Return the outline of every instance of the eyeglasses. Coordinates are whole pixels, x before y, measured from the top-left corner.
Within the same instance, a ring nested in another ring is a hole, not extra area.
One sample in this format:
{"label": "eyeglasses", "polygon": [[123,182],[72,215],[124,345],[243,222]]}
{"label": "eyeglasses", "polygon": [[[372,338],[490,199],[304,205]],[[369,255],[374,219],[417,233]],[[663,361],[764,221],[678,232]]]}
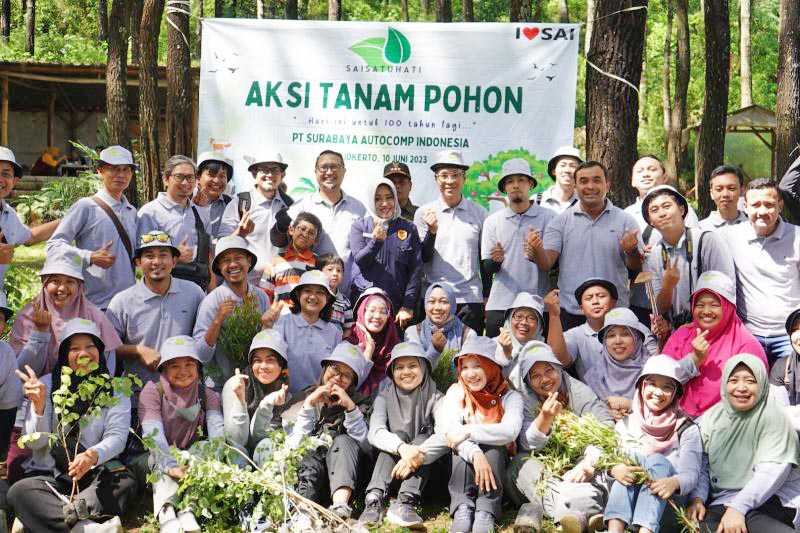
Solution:
{"label": "eyeglasses", "polygon": [[464,172],[447,173],[449,172],[441,172],[436,174],[436,178],[440,179],[444,181],[451,180],[456,180],[460,179],[464,177]]}
{"label": "eyeglasses", "polygon": [[269,175],[273,175],[281,173],[284,170],[278,166],[257,166],[253,168],[253,172],[257,174],[262,173]]}
{"label": "eyeglasses", "polygon": [[336,172],[340,171],[343,167],[342,165],[336,164],[330,164],[332,165],[328,165],[320,166],[316,167],[317,171],[324,174],[324,173],[331,172]]}
{"label": "eyeglasses", "polygon": [[196,177],[195,174],[171,174],[171,177],[175,179],[175,180],[179,182],[190,181],[195,181]]}
{"label": "eyeglasses", "polygon": [[152,242],[157,241],[162,243],[166,243],[170,241],[170,237],[166,233],[162,232],[153,232],[142,235],[140,238],[141,244],[148,244]]}
{"label": "eyeglasses", "polygon": [[520,323],[524,322],[530,324],[535,324],[538,322],[538,318],[534,315],[511,315],[512,322]]}

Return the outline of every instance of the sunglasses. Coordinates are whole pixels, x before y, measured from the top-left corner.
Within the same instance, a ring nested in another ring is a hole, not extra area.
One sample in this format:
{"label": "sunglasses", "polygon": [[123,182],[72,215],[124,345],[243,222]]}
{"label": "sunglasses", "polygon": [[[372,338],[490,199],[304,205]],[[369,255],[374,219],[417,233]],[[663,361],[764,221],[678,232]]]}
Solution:
{"label": "sunglasses", "polygon": [[170,238],[166,233],[162,232],[154,232],[142,235],[140,238],[142,244],[148,244],[152,242],[157,241],[163,243],[169,242]]}

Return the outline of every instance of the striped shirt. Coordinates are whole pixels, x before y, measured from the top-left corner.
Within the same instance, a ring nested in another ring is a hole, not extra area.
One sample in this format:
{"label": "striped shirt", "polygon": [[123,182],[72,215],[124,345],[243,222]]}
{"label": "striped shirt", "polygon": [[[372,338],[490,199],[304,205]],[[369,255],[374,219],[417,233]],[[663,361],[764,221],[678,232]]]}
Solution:
{"label": "striped shirt", "polygon": [[299,282],[301,275],[307,271],[316,269],[317,257],[310,249],[303,251],[298,251],[290,247],[279,255],[272,258],[270,266],[270,274],[265,273],[261,281],[261,286],[267,293],[271,301],[281,300],[290,302],[290,293]]}
{"label": "striped shirt", "polygon": [[330,322],[340,327],[344,331],[353,327],[354,322],[352,306],[348,298],[344,296],[341,291],[337,291],[331,314]]}

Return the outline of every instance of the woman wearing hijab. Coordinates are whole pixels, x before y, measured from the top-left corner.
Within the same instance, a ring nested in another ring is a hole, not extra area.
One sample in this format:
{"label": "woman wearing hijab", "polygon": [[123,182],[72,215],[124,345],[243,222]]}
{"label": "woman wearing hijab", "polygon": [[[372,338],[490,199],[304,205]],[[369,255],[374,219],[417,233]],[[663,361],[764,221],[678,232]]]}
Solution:
{"label": "woman wearing hijab", "polygon": [[138,410],[142,426],[142,433],[148,435],[153,434],[157,448],[133,462],[146,473],[152,468],[159,477],[153,485],[154,512],[158,519],[162,533],[194,532],[200,529],[191,510],[183,510],[176,514],[175,499],[178,489],[178,482],[186,475],[169,450],[173,447],[182,450],[190,450],[202,435],[212,438],[224,435],[222,414],[219,394],[202,384],[201,363],[194,340],[189,336],[175,336],[165,340],[160,349],[161,357],[159,365],[160,378],[158,382],[148,382],[140,393]]}
{"label": "woman wearing hijab", "polygon": [[760,344],[744,325],[736,313],[736,294],[734,282],[726,275],[717,271],[707,271],[700,275],[692,299],[692,322],[680,327],[671,335],[663,349],[663,353],[681,362],[681,380],[684,385],[684,393],[681,399],[681,409],[691,417],[698,417],[720,400],[721,372],[727,360],[733,355],[739,353],[750,353],[762,359],[766,367],[767,358]]}
{"label": "woman wearing hijab", "polygon": [[641,323],[633,312],[627,308],[615,308],[608,312],[604,318],[604,326],[598,333],[598,339],[602,345],[602,358],[592,363],[584,376],[586,382],[600,399],[606,402],[615,420],[620,420],[630,412],[636,389],[636,383],[646,362],[651,355],[644,343],[651,332]]}
{"label": "woman wearing hijab", "polygon": [[259,442],[266,437],[269,430],[281,428],[281,414],[291,396],[288,392],[288,363],[286,359],[287,345],[277,331],[269,329],[260,331],[252,340],[248,357],[248,364],[244,374],[238,373],[228,380],[223,389],[222,398],[224,417],[225,435],[229,442],[247,450],[252,454]]}
{"label": "woman wearing hijab", "polygon": [[449,284],[438,282],[430,285],[425,294],[424,298],[425,320],[404,330],[406,340],[419,343],[425,351],[426,356],[434,368],[445,349],[457,354],[466,340],[477,335],[475,331],[461,321],[456,315],[456,303],[455,292]]}
{"label": "woman wearing hijab", "polygon": [[515,531],[539,531],[544,514],[560,524],[563,532],[581,532],[588,524],[596,529],[602,525],[602,514],[607,490],[602,475],[594,471],[594,465],[600,455],[599,450],[593,446],[588,446],[581,461],[560,478],[554,476],[543,480],[545,489],[543,494],[536,489],[543,473],[541,464],[528,455],[545,447],[551,436],[551,429],[557,415],[566,409],[578,416],[590,414],[604,424],[613,425],[613,419],[607,407],[588,386],[567,374],[549,346],[543,342],[533,341],[525,346],[520,356],[520,369],[524,378],[524,419],[517,441],[521,451],[525,452],[514,459],[508,470],[507,484],[511,501],[520,506],[515,523]]}
{"label": "woman wearing hijab", "polygon": [[519,368],[519,355],[527,342],[534,340],[543,341],[542,335],[544,303],[541,297],[525,292],[521,292],[515,298],[511,307],[506,311],[504,325],[500,329],[500,333],[495,339],[498,344],[498,355],[503,357],[509,362],[503,369],[504,374],[515,389],[519,391],[523,390],[523,377]]}
{"label": "woman wearing hijab", "polygon": [[392,382],[375,399],[369,426],[369,443],[379,451],[365,499],[365,508],[359,521],[366,525],[379,525],[383,518],[383,507],[391,485],[400,480],[397,498],[387,511],[387,520],[392,524],[399,527],[421,526],[422,520],[413,508],[419,504],[423,489],[429,477],[428,465],[447,451],[445,447],[435,444],[437,439],[431,437],[434,432],[434,409],[442,396],[431,376],[432,369],[421,348],[417,343],[403,342],[394,347],[387,373]]}
{"label": "woman wearing hijab", "polygon": [[455,359],[458,382],[450,386],[443,401],[441,411],[446,417],[437,433],[454,451],[449,489],[451,499],[450,512],[453,517],[451,532],[487,533],[494,530],[496,519],[500,517],[505,474],[509,455],[522,425],[523,415],[523,399],[519,393],[511,389],[502,372],[503,359],[497,359],[495,341],[486,337],[476,337],[467,340]]}
{"label": "woman wearing hijab", "polygon": [[[107,354],[97,325],[89,320],[79,318],[68,321],[62,328],[57,360],[51,373],[39,379],[30,366],[25,366],[25,373],[19,372],[26,400],[21,410],[25,421],[25,434],[37,437],[27,443],[33,454],[24,464],[26,478],[15,483],[8,492],[8,502],[28,532],[67,532],[81,520],[123,515],[129,500],[135,493],[136,480],[117,458],[124,449],[130,424],[130,399],[112,391],[107,381],[103,388],[116,397],[117,404],[100,409],[98,416],[87,416],[91,403],[78,398],[70,411],[81,416],[81,422],[65,429],[68,452],[60,442],[51,445],[49,433],[55,431],[59,422],[54,412],[53,395],[62,386],[62,369],[68,367],[71,371],[68,389],[75,396],[81,383],[98,378],[101,374],[116,375],[118,362],[113,354]],[[78,482],[78,494],[72,503],[64,503],[72,492],[73,480]]]}
{"label": "woman wearing hijab", "polygon": [[[616,430],[627,454],[640,466],[617,464],[609,470],[615,481],[611,488],[604,514],[608,533],[624,533],[626,527],[645,533],[658,533],[668,498],[675,496],[679,503],[685,502],[695,489],[700,476],[703,448],[699,429],[680,409],[678,404],[682,389],[678,377],[678,362],[666,356],[658,354],[647,361],[638,380],[631,413],[617,423]],[[653,482],[643,485],[637,485],[633,476],[645,470]]]}
{"label": "woman wearing hijab", "polygon": [[392,349],[400,340],[392,312],[392,305],[386,292],[378,288],[374,287],[365,291],[356,302],[355,307],[356,322],[347,341],[358,346],[366,354],[371,358],[373,365],[369,374],[358,389],[360,393],[369,396],[376,395],[382,382],[385,380]]}
{"label": "woman wearing hijab", "polygon": [[386,177],[373,182],[368,198],[372,198],[372,208],[369,214],[354,222],[351,227],[349,242],[353,257],[361,276],[354,276],[357,291],[361,292],[368,287],[373,286],[384,290],[388,295],[393,307],[397,312],[397,319],[401,327],[406,325],[411,318],[418,298],[422,265],[421,256],[422,247],[415,225],[411,222],[401,218],[401,209],[394,184]]}
{"label": "woman wearing hijab", "polygon": [[710,531],[768,533],[791,533],[798,526],[797,507],[800,500],[800,474],[796,468],[800,459],[800,447],[798,437],[775,398],[770,394],[766,367],[762,359],[751,354],[732,355],[725,363],[722,372],[720,391],[721,400],[703,414],[699,421],[703,443],[707,457],[708,472],[702,476],[698,494],[689,508],[689,516],[703,520]]}
{"label": "woman wearing hijab", "polygon": [[[338,343],[330,355],[321,360],[322,374],[318,383],[300,392],[286,417],[291,419],[294,411],[298,411],[287,442],[298,444],[306,435],[328,438],[333,442],[329,447],[321,446],[304,457],[298,469],[297,493],[318,503],[332,502],[330,509],[345,521],[352,515],[351,500],[359,474],[359,469],[371,451],[368,439],[367,417],[371,406],[370,399],[358,393],[358,388],[365,379],[371,367],[371,363],[356,346],[347,342]],[[298,514],[293,517],[294,524],[300,531],[309,527],[308,517]]]}

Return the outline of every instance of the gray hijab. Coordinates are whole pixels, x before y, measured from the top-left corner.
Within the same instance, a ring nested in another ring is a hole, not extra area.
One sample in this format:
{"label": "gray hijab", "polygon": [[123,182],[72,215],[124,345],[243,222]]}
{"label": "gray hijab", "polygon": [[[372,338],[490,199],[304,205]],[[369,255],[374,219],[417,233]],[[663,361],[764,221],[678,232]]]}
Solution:
{"label": "gray hijab", "polygon": [[[388,429],[406,443],[411,443],[419,436],[430,436],[434,430],[434,422],[433,413],[436,403],[442,396],[430,374],[430,365],[419,349],[419,355],[398,353],[394,350],[387,372],[391,377],[395,360],[400,357],[418,357],[424,375],[420,384],[413,391],[405,391],[396,385],[393,377],[389,384],[380,394],[386,403],[388,418]],[[413,343],[401,343],[400,347]]]}
{"label": "gray hijab", "polygon": [[648,352],[644,344],[644,337],[641,332],[628,326],[624,326],[629,330],[634,339],[635,345],[633,353],[626,361],[618,361],[613,358],[603,341],[603,360],[598,366],[589,370],[584,377],[585,381],[599,397],[604,400],[611,396],[618,396],[632,399],[635,392],[637,380],[649,356]]}

